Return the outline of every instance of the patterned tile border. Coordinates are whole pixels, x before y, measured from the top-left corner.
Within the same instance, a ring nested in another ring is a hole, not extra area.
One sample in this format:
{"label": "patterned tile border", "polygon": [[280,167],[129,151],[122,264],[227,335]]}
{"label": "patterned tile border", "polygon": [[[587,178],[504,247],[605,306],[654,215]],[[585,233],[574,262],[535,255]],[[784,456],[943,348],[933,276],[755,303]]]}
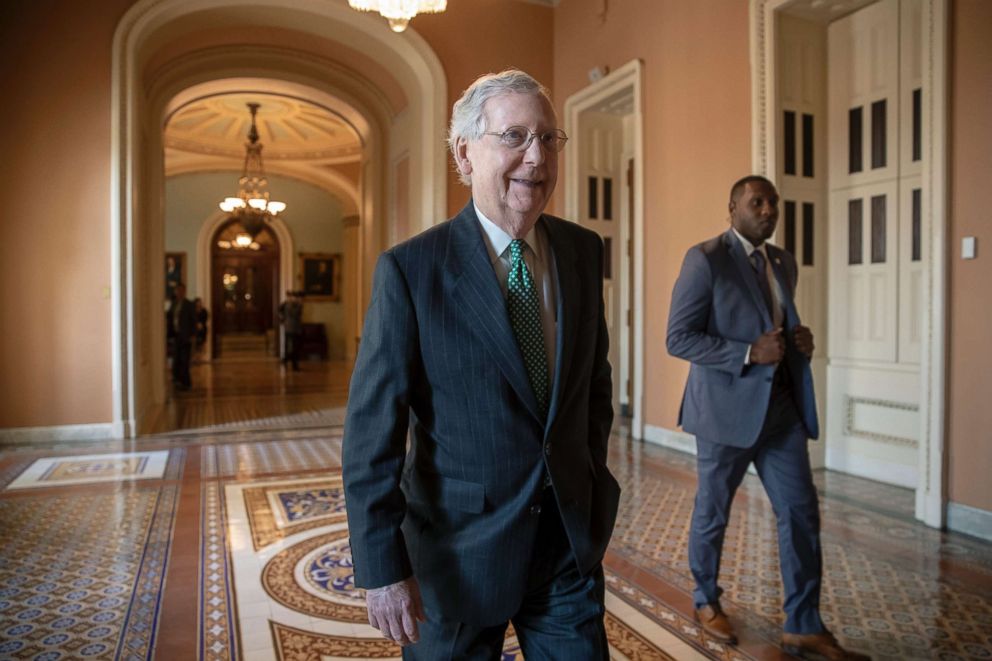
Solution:
{"label": "patterned tile border", "polygon": [[226,519],[220,485],[215,482],[203,483],[201,491],[200,571],[198,588],[199,600],[199,613],[198,651],[200,661],[227,661],[240,658],[233,586],[226,532]]}
{"label": "patterned tile border", "polygon": [[719,643],[709,638],[693,620],[648,593],[631,581],[613,572],[606,571],[606,583],[612,593],[690,646],[711,658],[729,661],[752,661],[756,658],[737,648]]}
{"label": "patterned tile border", "polygon": [[341,430],[336,430],[332,433],[304,439],[258,441],[249,443],[233,443],[202,447],[201,471],[204,478],[222,477],[241,478],[255,475],[308,470],[341,468]]}
{"label": "patterned tile border", "polygon": [[165,578],[173,534],[179,491],[179,485],[166,485],[161,489],[154,517],[144,547],[144,553],[136,582],[133,590],[126,620],[125,633],[118,648],[116,659],[152,659]]}

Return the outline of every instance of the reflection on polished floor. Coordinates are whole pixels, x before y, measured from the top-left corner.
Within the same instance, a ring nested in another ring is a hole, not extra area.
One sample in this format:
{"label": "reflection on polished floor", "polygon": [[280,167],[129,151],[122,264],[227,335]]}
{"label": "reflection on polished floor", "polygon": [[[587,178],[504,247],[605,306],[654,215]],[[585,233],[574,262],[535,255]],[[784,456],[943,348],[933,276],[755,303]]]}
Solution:
{"label": "reflection on polished floor", "polygon": [[[152,658],[163,659],[394,659],[399,651],[366,625],[361,595],[353,586],[340,472],[341,416],[348,369],[307,363],[297,380],[274,364],[260,371],[216,365],[201,373],[201,389],[175,399],[172,416],[195,425],[125,443],[79,443],[0,449],[0,659]],[[633,441],[617,433],[609,461],[624,488],[620,519],[607,559],[607,625],[614,659],[788,659],[778,646],[781,595],[773,513],[756,478],[749,476],[737,497],[723,557],[724,606],[739,629],[741,644],[731,648],[707,638],[691,620],[691,580],[685,558],[695,479],[693,457]],[[882,659],[964,659],[992,657],[992,545],[959,535],[932,530],[913,521],[911,492],[829,472],[819,472],[825,560],[824,616],[843,644]],[[504,659],[518,658],[512,633],[507,639]]]}

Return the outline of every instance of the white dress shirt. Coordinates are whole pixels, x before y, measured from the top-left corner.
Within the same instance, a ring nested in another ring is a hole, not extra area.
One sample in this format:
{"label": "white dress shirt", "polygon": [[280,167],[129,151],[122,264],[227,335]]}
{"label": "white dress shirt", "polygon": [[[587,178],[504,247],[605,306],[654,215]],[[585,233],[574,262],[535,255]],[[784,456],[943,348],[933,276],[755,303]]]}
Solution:
{"label": "white dress shirt", "polygon": [[[534,281],[538,294],[541,307],[541,320],[548,365],[549,384],[554,384],[554,374],[556,350],[557,315],[557,282],[553,252],[544,230],[540,225],[536,225],[524,238],[525,243],[524,260]],[[505,298],[507,294],[507,281],[511,264],[510,245],[513,238],[484,215],[476,205],[475,211],[483,231],[484,243],[489,254],[490,260]]]}

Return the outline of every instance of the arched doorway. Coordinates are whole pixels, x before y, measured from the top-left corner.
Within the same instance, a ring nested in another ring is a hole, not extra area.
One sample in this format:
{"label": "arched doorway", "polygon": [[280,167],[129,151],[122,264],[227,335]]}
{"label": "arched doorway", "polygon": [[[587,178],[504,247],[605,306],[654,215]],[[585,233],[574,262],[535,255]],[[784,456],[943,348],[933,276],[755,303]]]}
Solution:
{"label": "arched doorway", "polygon": [[[407,212],[427,226],[446,215],[446,152],[443,139],[447,93],[445,76],[437,57],[423,39],[411,31],[398,40],[375,19],[337,3],[312,3],[296,0],[138,0],[121,19],[114,37],[112,80],[115,98],[112,108],[112,257],[114,435],[131,438],[147,426],[151,408],[165,401],[163,330],[151,302],[164,285],[161,269],[143,269],[163,254],[163,149],[161,129],[171,109],[187,101],[182,95],[210,82],[263,79],[276,83],[268,91],[294,97],[305,87],[305,97],[328,108],[339,108],[353,122],[363,141],[356,234],[356,277],[350,313],[359,321],[367,299],[375,256],[384,248],[393,220],[386,193],[394,176],[389,171],[390,154],[409,153],[410,175],[404,182],[409,195]],[[206,11],[213,26],[225,23],[266,27],[251,42],[237,45],[201,29]],[[383,80],[374,79],[375,72],[386,73]]]}
{"label": "arched doorway", "polygon": [[257,348],[259,353],[273,353],[276,346],[276,310],[280,287],[280,246],[274,232],[265,226],[255,237],[251,237],[237,220],[232,219],[217,229],[212,239],[210,283],[212,305],[211,316],[213,320],[212,351],[214,356],[222,356],[235,346],[234,341],[241,341],[242,348]]}

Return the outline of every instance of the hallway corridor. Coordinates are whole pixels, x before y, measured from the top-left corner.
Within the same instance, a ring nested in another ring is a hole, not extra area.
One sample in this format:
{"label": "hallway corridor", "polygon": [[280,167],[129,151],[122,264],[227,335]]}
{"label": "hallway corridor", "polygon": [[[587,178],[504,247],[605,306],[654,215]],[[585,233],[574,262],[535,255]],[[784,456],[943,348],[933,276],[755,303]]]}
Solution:
{"label": "hallway corridor", "polygon": [[[181,659],[264,659],[393,658],[399,651],[366,625],[362,597],[353,587],[340,473],[340,424],[291,428],[295,413],[266,420],[261,428],[224,424],[194,432],[162,434],[126,443],[81,443],[3,450],[0,456],[0,659],[136,658]],[[609,462],[624,488],[619,521],[607,559],[607,623],[614,659],[788,659],[777,646],[781,598],[773,515],[756,477],[748,476],[737,498],[724,552],[724,605],[741,633],[741,645],[732,648],[708,639],[692,622],[686,543],[695,482],[693,457],[615,436]],[[824,520],[825,582],[822,611],[843,644],[881,659],[966,659],[992,656],[992,548],[973,539],[928,529],[911,520],[912,493],[829,472],[817,474]],[[517,658],[512,634],[507,640],[505,660]],[[321,409],[326,420],[342,414],[341,409]]]}

